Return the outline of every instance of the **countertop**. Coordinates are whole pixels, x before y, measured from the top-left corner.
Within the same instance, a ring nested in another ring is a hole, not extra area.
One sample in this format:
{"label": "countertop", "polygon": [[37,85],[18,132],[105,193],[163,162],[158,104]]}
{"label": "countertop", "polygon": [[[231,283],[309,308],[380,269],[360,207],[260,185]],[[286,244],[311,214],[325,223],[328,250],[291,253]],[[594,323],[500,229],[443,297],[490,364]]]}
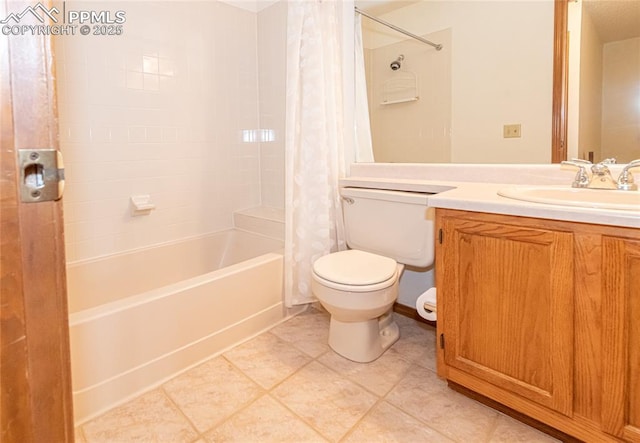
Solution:
{"label": "countertop", "polygon": [[432,207],[540,218],[625,227],[640,228],[640,206],[637,211],[589,208],[528,202],[500,196],[496,193],[502,188],[527,185],[519,185],[500,183],[457,182],[451,181],[362,177],[348,177],[340,181],[341,186],[353,186],[360,187],[434,193],[428,197],[428,205]]}

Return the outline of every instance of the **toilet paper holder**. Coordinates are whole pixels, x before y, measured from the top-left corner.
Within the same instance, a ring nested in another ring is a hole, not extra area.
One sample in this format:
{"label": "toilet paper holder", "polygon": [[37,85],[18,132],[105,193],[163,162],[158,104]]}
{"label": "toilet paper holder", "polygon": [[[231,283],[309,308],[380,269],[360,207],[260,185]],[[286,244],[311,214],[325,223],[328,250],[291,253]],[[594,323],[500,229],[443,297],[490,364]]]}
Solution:
{"label": "toilet paper holder", "polygon": [[437,305],[436,288],[432,287],[424,292],[417,298],[416,303],[416,309],[419,315],[423,318],[430,321],[437,321]]}

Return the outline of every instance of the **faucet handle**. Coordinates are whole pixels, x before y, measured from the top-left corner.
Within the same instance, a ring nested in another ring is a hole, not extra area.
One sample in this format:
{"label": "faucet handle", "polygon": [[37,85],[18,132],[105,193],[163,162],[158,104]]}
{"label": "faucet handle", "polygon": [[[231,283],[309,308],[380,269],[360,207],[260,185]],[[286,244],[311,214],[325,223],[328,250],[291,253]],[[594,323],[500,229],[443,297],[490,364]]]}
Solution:
{"label": "faucet handle", "polygon": [[586,166],[593,164],[589,161],[578,159],[573,159],[568,161],[562,161],[560,165],[565,165],[572,166],[578,168],[578,171],[572,184],[572,187],[577,188],[583,188],[588,186],[590,179],[587,171]]}
{"label": "faucet handle", "polygon": [[615,164],[617,163],[617,159],[614,157],[610,158],[607,158],[601,161],[600,164]]}
{"label": "faucet handle", "polygon": [[638,190],[638,185],[634,183],[634,178],[630,171],[632,169],[640,166],[640,159],[637,159],[630,162],[623,168],[618,178],[617,183],[618,181],[617,188],[621,190]]}

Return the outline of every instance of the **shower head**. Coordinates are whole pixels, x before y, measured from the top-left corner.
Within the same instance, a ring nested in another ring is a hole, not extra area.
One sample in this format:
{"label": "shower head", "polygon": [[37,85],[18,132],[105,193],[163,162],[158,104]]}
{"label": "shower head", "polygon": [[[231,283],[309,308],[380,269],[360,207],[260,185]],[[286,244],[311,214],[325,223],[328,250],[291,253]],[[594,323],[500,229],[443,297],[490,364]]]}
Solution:
{"label": "shower head", "polygon": [[400,69],[401,65],[401,63],[404,59],[404,55],[402,54],[400,54],[397,59],[393,61],[390,65],[390,68],[394,71]]}

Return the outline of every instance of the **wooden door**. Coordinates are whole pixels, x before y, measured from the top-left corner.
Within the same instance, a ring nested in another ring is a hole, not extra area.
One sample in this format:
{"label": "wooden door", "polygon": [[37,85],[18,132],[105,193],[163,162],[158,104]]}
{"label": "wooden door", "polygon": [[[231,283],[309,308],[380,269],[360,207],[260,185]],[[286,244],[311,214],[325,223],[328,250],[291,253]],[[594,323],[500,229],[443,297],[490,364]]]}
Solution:
{"label": "wooden door", "polygon": [[[1,399],[1,418],[0,441],[5,442],[73,442],[73,428],[71,394],[62,210],[62,202],[24,203],[19,200],[17,150],[24,148],[58,148],[57,128],[51,45],[50,38],[41,36],[8,36],[1,34],[0,40],[1,146],[0,195],[0,251],[1,345],[0,349]],[[0,0],[0,17],[5,18],[9,12],[20,12],[35,5],[30,2]]]}
{"label": "wooden door", "polygon": [[607,432],[631,442],[640,442],[640,232],[636,239],[603,236],[603,284],[602,319],[603,331],[602,338],[603,366],[602,417],[603,429]]}
{"label": "wooden door", "polygon": [[[536,402],[566,415],[572,413],[573,387],[573,281],[572,234],[565,232],[557,232],[544,227],[543,222],[516,217],[438,210],[438,225],[443,231],[441,259],[436,265],[438,300],[442,305],[444,343],[444,360],[446,365]],[[448,371],[447,377],[456,383],[456,371]]]}

